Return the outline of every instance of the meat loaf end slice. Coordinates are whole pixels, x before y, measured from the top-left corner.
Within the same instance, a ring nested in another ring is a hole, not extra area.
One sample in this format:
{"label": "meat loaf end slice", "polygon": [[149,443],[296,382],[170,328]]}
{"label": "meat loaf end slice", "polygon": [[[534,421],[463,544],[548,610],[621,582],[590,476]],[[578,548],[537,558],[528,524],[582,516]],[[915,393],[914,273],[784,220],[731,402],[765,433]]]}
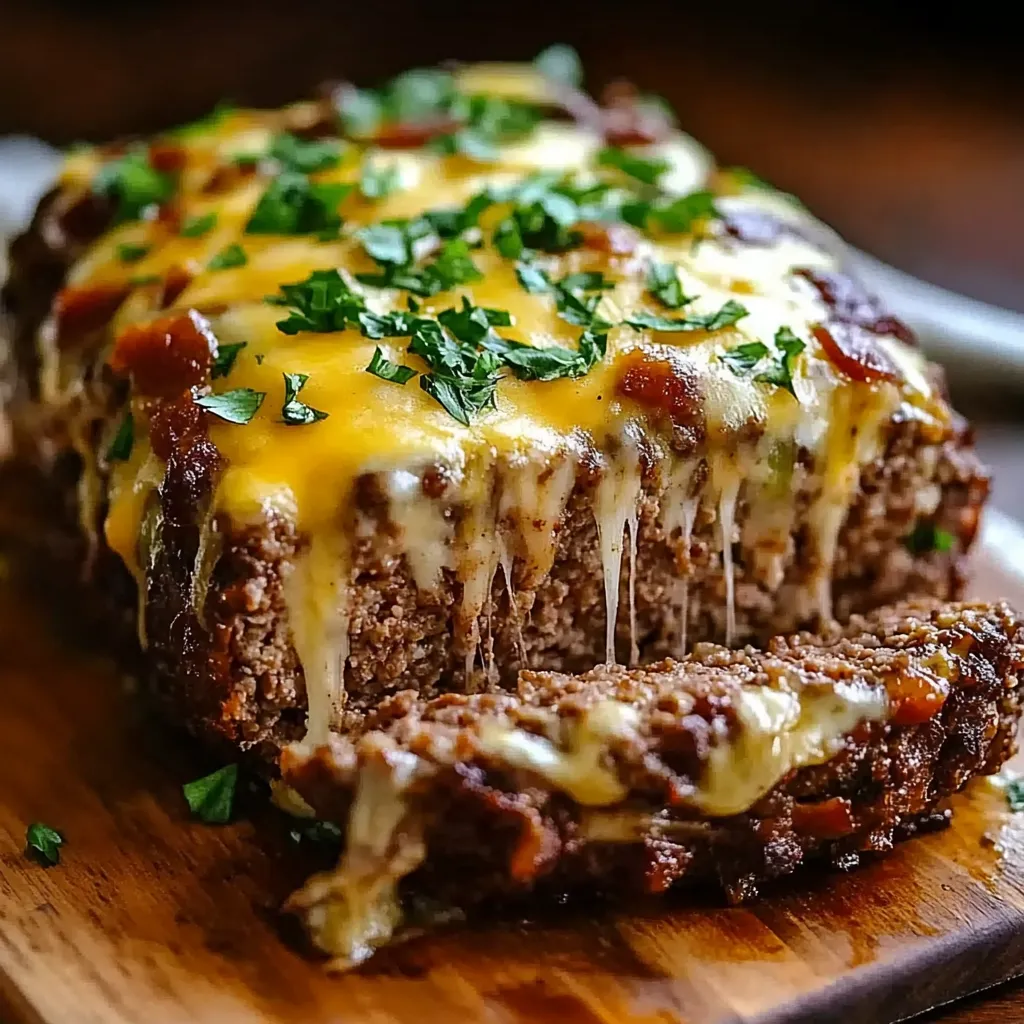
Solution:
{"label": "meat loaf end slice", "polygon": [[528,892],[550,896],[576,889],[660,893],[677,884],[716,879],[732,902],[752,898],[760,885],[814,859],[849,869],[863,853],[887,851],[894,842],[949,818],[942,801],[974,776],[995,773],[1015,749],[1024,659],[1018,616],[1005,605],[911,603],[886,608],[819,636],[804,633],[775,639],[762,651],[701,645],[687,658],[633,670],[603,666],[579,676],[524,671],[516,694],[446,695],[427,702],[408,692],[391,697],[366,718],[362,731],[316,749],[292,747],[283,754],[284,779],[322,816],[347,829],[339,869],[313,878],[292,900],[318,945],[344,966],[363,959],[389,940],[410,900],[424,897],[464,910]]}

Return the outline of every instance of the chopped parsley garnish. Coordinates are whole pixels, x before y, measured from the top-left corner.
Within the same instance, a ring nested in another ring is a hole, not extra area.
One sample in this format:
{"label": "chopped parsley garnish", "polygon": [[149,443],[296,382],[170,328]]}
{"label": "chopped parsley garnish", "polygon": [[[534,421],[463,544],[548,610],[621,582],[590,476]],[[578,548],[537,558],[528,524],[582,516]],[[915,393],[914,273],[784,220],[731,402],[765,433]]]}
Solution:
{"label": "chopped parsley garnish", "polygon": [[572,228],[584,218],[579,204],[566,187],[562,187],[551,174],[538,174],[527,178],[513,189],[510,194],[499,198],[513,201],[516,205],[509,217],[500,222],[494,231],[493,242],[500,253],[508,258],[518,259],[526,248],[559,253],[579,245],[582,236]]}
{"label": "chopped parsley garnish", "polygon": [[736,375],[744,375],[752,370],[769,352],[768,346],[758,340],[741,344],[722,354],[720,358]]}
{"label": "chopped parsley garnish", "polygon": [[626,317],[624,322],[636,330],[650,329],[655,331],[670,332],[716,331],[732,325],[749,314],[745,307],[733,300],[728,300],[718,311],[706,314],[692,314],[678,318],[672,318],[641,312]]}
{"label": "chopped parsley garnish", "polygon": [[337,208],[354,186],[348,183],[314,183],[305,175],[289,169],[278,174],[261,197],[244,230],[251,234],[274,234],[291,235],[316,234],[325,239],[336,236],[342,222]]}
{"label": "chopped parsley garnish", "polygon": [[613,286],[603,278],[602,273],[594,274],[575,274],[562,279],[554,286],[556,306],[560,317],[569,323],[599,332],[607,331],[611,326],[609,322],[599,317],[596,311],[602,297],[601,292]]}
{"label": "chopped parsley garnish", "polygon": [[238,766],[232,763],[204,777],[185,784],[183,788],[184,796],[193,815],[208,824],[224,824],[230,820],[238,778]]}
{"label": "chopped parsley garnish", "polygon": [[788,327],[782,326],[774,335],[774,351],[762,342],[758,341],[743,343],[722,354],[721,359],[737,376],[744,376],[752,371],[767,357],[772,356],[771,362],[762,371],[755,374],[753,378],[755,382],[766,383],[784,389],[797,398],[793,382],[793,370],[796,358],[803,352],[806,346]]}
{"label": "chopped parsley garnish", "polygon": [[414,262],[416,258],[416,244],[425,239],[430,240],[434,239],[434,230],[425,218],[418,218],[414,220],[396,221],[384,221],[362,229],[356,234],[368,255],[378,263],[406,266]]}
{"label": "chopped parsley garnish", "polygon": [[133,149],[123,156],[107,163],[98,172],[91,187],[95,193],[114,201],[116,222],[138,220],[150,207],[167,202],[174,194],[175,182],[172,176],[157,170],[150,164],[148,151],[144,149]]}
{"label": "chopped parsley garnish", "polygon": [[360,232],[359,236],[368,254],[381,265],[379,273],[363,273],[355,275],[360,282],[378,287],[400,288],[427,298],[460,284],[479,280],[482,276],[472,260],[468,243],[458,237],[445,241],[432,261],[421,267],[414,266],[415,242],[432,236],[428,221],[421,219],[413,222],[396,222],[374,225]]}
{"label": "chopped parsley garnish", "polygon": [[[507,311],[475,306],[464,297],[461,307],[443,310],[435,320],[398,313],[388,314],[386,322],[375,326],[387,329],[393,335],[406,334],[410,336],[409,352],[422,358],[431,370],[421,376],[420,386],[459,422],[468,426],[476,414],[494,406],[496,388],[503,365],[520,379],[546,381],[564,377],[578,377],[588,372],[606,353],[607,336],[590,330],[584,331],[576,351],[558,346],[537,348],[499,336],[493,328],[511,325],[512,319]],[[413,370],[385,360],[378,349],[367,371],[404,385],[415,374]]]}
{"label": "chopped parsley garnish", "polygon": [[108,448],[106,455],[108,462],[119,461],[126,461],[130,458],[134,441],[134,422],[132,414],[129,410],[122,420],[115,435]]}
{"label": "chopped parsley garnish", "polygon": [[452,127],[449,131],[429,140],[432,147],[448,154],[459,153],[476,160],[493,160],[497,155],[499,146],[524,137],[532,131],[541,114],[535,105],[495,95],[467,95],[457,91],[455,80],[449,72],[437,69],[407,71],[379,90],[342,89],[337,96],[338,111],[345,132],[356,137],[370,137],[386,125]]}
{"label": "chopped parsley garnish", "polygon": [[384,356],[381,348],[377,345],[369,364],[366,369],[370,373],[384,380],[401,385],[405,384],[416,375],[417,371],[413,368],[395,363]]}
{"label": "chopped parsley garnish", "polygon": [[218,394],[210,394],[194,399],[195,404],[221,419],[234,424],[243,425],[249,423],[260,407],[266,395],[251,388],[240,388]]}
{"label": "chopped parsley garnish", "polygon": [[279,163],[283,169],[308,174],[336,168],[340,162],[342,153],[342,144],[336,140],[324,139],[303,139],[284,131],[273,138],[267,156]]}
{"label": "chopped parsley garnish", "polygon": [[456,94],[453,77],[449,72],[439,69],[414,69],[397,76],[380,90],[346,89],[340,91],[336,100],[341,121],[346,133],[358,137],[370,136],[384,123],[415,124],[445,119]]}
{"label": "chopped parsley garnish", "polygon": [[559,315],[569,323],[599,332],[607,331],[611,327],[610,323],[597,316],[596,310],[601,300],[601,292],[614,288],[614,283],[605,278],[602,272],[587,272],[571,274],[557,282],[552,282],[546,273],[530,261],[517,261],[516,268],[517,278],[525,290],[533,294],[553,293]]}
{"label": "chopped parsley garnish", "polygon": [[945,553],[952,549],[955,539],[952,533],[939,527],[934,522],[922,521],[917,524],[912,532],[906,539],[906,546],[911,553],[916,555],[934,552]]}
{"label": "chopped parsley garnish", "polygon": [[439,367],[435,372],[424,374],[420,377],[420,388],[432,397],[454,418],[465,426],[469,426],[473,416],[487,408],[493,408],[495,404],[495,391],[499,376],[500,361],[496,355],[486,351],[477,355],[472,360],[460,361],[461,365],[447,367],[443,355],[433,361],[420,351],[429,362],[437,362]]}
{"label": "chopped parsley garnish", "polygon": [[805,342],[794,335],[790,328],[783,326],[774,335],[774,345],[777,353],[766,369],[755,376],[753,380],[774,385],[788,391],[796,399],[796,394],[793,383],[793,370],[796,358],[805,350]]}
{"label": "chopped parsley garnish", "polygon": [[634,226],[646,230],[658,230],[666,233],[681,234],[689,233],[700,219],[713,217],[717,214],[712,191],[698,190],[683,196],[650,202],[641,200],[624,203],[621,209],[622,218]]}
{"label": "chopped parsley garnish", "polygon": [[369,199],[379,199],[385,197],[395,191],[399,186],[401,177],[399,169],[396,165],[382,166],[375,166],[368,161],[363,164],[360,175],[359,190],[363,197]]}
{"label": "chopped parsley garnish", "polygon": [[670,309],[678,309],[694,300],[684,294],[683,287],[678,275],[678,270],[675,264],[654,262],[649,267],[647,277],[647,291],[663,305]]}
{"label": "chopped parsley garnish", "polygon": [[26,832],[26,853],[45,866],[54,866],[58,864],[60,859],[60,849],[64,841],[63,837],[59,832],[47,825],[37,822],[29,825]]}
{"label": "chopped parsley garnish", "polygon": [[280,285],[281,296],[269,297],[267,301],[292,308],[288,318],[277,322],[278,329],[289,336],[304,331],[323,333],[341,331],[358,322],[364,307],[362,297],[353,292],[337,270],[316,270],[304,281]]}
{"label": "chopped parsley garnish", "polygon": [[462,125],[458,130],[434,141],[433,147],[443,153],[452,154],[458,153],[475,160],[490,161],[497,159],[500,146],[524,138],[532,132],[540,118],[539,110],[533,105],[492,95],[456,96],[447,115]]}
{"label": "chopped parsley garnish", "polygon": [[661,176],[670,169],[670,162],[660,158],[644,158],[619,147],[605,147],[597,153],[597,165],[604,167],[611,167],[646,185],[655,185]]}
{"label": "chopped parsley garnish", "polygon": [[163,279],[159,274],[142,274],[129,277],[129,284],[134,287],[162,283]]}
{"label": "chopped parsley garnish", "polygon": [[248,258],[245,252],[239,244],[232,243],[213,257],[207,265],[207,269],[214,271],[234,268],[243,266],[247,264]]}
{"label": "chopped parsley garnish", "polygon": [[200,237],[206,234],[216,225],[218,218],[217,213],[212,211],[205,214],[192,217],[185,221],[180,230],[181,237]]}
{"label": "chopped parsley garnish", "polygon": [[399,310],[378,314],[367,311],[360,312],[357,319],[362,331],[365,336],[375,340],[386,337],[395,337],[410,336],[415,329],[416,317],[413,311],[403,311]]}
{"label": "chopped parsley garnish", "polygon": [[1024,778],[1011,778],[1006,782],[1005,789],[1007,800],[1011,811],[1015,813],[1024,810]]}
{"label": "chopped parsley garnish", "polygon": [[119,260],[125,263],[132,263],[137,262],[146,256],[150,251],[151,247],[147,244],[127,243],[121,243],[117,245],[117,253]]}
{"label": "chopped parsley garnish", "polygon": [[235,343],[219,343],[217,354],[213,361],[211,368],[211,379],[217,379],[227,376],[231,371],[241,350],[247,346],[247,342],[239,342]]}
{"label": "chopped parsley garnish", "polygon": [[548,292],[552,289],[552,284],[547,274],[533,263],[525,260],[519,260],[515,268],[517,279],[526,292],[533,294],[540,294]]}
{"label": "chopped parsley garnish", "polygon": [[580,87],[583,81],[583,67],[579,55],[572,47],[565,44],[554,44],[543,51],[535,58],[534,65],[541,74],[557,83],[574,87]]}
{"label": "chopped parsley garnish", "polygon": [[607,334],[587,330],[581,335],[577,351],[559,346],[535,347],[499,338],[500,345],[490,344],[491,349],[498,352],[517,378],[524,380],[549,381],[561,378],[577,378],[589,372],[597,362],[604,358],[607,348]]}
{"label": "chopped parsley garnish", "polygon": [[476,306],[463,296],[461,309],[449,308],[438,314],[438,320],[458,341],[474,345],[480,345],[493,336],[492,327],[512,326],[512,317],[507,311]]}
{"label": "chopped parsley garnish", "polygon": [[285,424],[292,425],[306,425],[323,420],[328,417],[328,413],[313,408],[305,403],[298,401],[297,397],[309,379],[308,374],[301,374],[283,373],[285,388],[285,399],[282,409],[282,419]]}

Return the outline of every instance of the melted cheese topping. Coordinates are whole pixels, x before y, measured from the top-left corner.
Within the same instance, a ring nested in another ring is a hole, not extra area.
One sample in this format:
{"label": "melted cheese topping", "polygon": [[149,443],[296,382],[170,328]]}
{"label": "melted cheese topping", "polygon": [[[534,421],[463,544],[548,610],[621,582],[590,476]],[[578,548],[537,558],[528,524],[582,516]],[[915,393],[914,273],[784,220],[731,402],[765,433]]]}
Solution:
{"label": "melted cheese topping", "polygon": [[561,749],[547,739],[497,721],[485,721],[480,728],[479,745],[482,750],[516,767],[534,772],[584,806],[602,806],[616,803],[625,797],[627,790],[608,761],[607,748],[610,741],[617,738],[628,738],[638,722],[637,712],[629,706],[611,701],[602,701],[588,710],[573,730],[569,749]]}
{"label": "melted cheese topping", "polygon": [[336,869],[312,876],[289,900],[289,908],[301,911],[316,946],[335,957],[331,967],[342,970],[360,964],[391,939],[403,916],[397,890],[398,881],[422,863],[426,850],[415,819],[410,814],[403,792],[418,767],[418,758],[405,751],[389,751],[387,764],[373,761],[361,767],[355,796],[349,815],[343,856]]}
{"label": "melted cheese topping", "polygon": [[794,769],[826,762],[841,749],[848,734],[861,722],[883,720],[888,712],[888,698],[884,687],[872,688],[857,684],[837,683],[833,686],[790,691],[762,686],[741,687],[734,704],[739,725],[733,737],[720,737],[711,750],[708,763],[691,801],[708,816],[721,817],[745,812]]}
{"label": "melted cheese topping", "polygon": [[[829,761],[842,747],[848,734],[860,723],[885,719],[889,705],[885,688],[838,682],[835,686],[785,689],[751,685],[739,688],[733,701],[738,726],[715,737],[705,768],[688,802],[708,817],[724,817],[746,812],[792,770]],[[586,807],[605,807],[621,802],[628,792],[609,757],[609,742],[632,736],[639,718],[633,707],[608,700],[592,706],[571,733],[569,746],[563,749],[544,738],[500,722],[483,722],[479,733],[482,750],[518,768],[533,772]]]}
{"label": "melted cheese topping", "polygon": [[[919,355],[892,337],[880,341],[902,371],[901,384],[852,382],[830,363],[809,329],[829,315],[817,291],[791,273],[795,267],[833,268],[834,256],[797,234],[785,233],[769,245],[749,245],[719,234],[642,236],[630,255],[608,255],[581,248],[539,259],[552,278],[600,268],[615,285],[603,295],[599,312],[616,325],[635,311],[667,313],[645,290],[651,261],[675,263],[690,314],[709,314],[734,299],[749,311],[737,324],[714,332],[663,333],[612,326],[606,356],[583,377],[544,382],[501,379],[495,406],[464,427],[413,382],[402,387],[365,372],[377,344],[388,358],[424,370],[426,365],[406,353],[408,339],[368,340],[356,330],[285,335],[275,325],[287,314],[263,299],[319,269],[339,268],[375,313],[405,308],[406,292],[355,284],[353,274],[378,270],[353,233],[363,226],[461,205],[485,188],[510,184],[537,170],[552,169],[627,184],[617,171],[596,167],[595,155],[602,142],[587,128],[544,121],[527,140],[505,147],[493,164],[421,149],[402,152],[348,144],[338,167],[312,175],[317,182],[357,182],[363,162],[396,169],[401,188],[378,200],[365,199],[356,188],[339,206],[345,227],[339,240],[244,233],[244,227],[270,181],[265,168],[211,191],[205,186],[237,154],[265,151],[274,135],[305,113],[298,107],[282,112],[235,111],[176,141],[187,155],[177,191],[182,220],[213,214],[217,221],[205,235],[186,237],[150,218],[117,225],[93,245],[71,272],[72,285],[136,282],[115,320],[116,327],[156,314],[153,279],[181,267],[193,277],[174,305],[204,312],[221,344],[245,343],[230,374],[215,389],[253,388],[268,395],[255,417],[244,427],[214,420],[210,436],[227,462],[210,514],[224,513],[233,524],[258,524],[272,514],[288,516],[310,543],[287,588],[294,640],[305,670],[312,731],[322,739],[341,700],[347,647],[345,530],[339,521],[360,475],[388,473],[393,518],[416,586],[436,588],[444,569],[454,569],[465,594],[457,620],[468,673],[473,670],[494,576],[500,564],[512,597],[510,558],[522,561],[523,578],[534,583],[549,571],[555,536],[581,449],[598,449],[607,465],[595,502],[606,592],[608,661],[614,660],[623,542],[628,539],[631,657],[636,658],[634,582],[639,476],[636,438],[658,435],[656,420],[643,407],[617,396],[621,356],[638,348],[654,358],[681,360],[697,375],[706,420],[707,500],[717,510],[728,641],[735,631],[732,554],[739,497],[766,515],[748,530],[775,548],[761,570],[767,579],[780,562],[791,522],[776,510],[792,506],[773,459],[800,446],[812,452],[821,482],[810,518],[818,572],[804,612],[830,613],[828,583],[838,535],[863,464],[877,453],[881,427],[900,405],[923,417],[943,418],[943,404],[931,395]],[[482,279],[421,301],[421,315],[430,317],[466,298],[476,305],[508,311],[514,324],[499,333],[527,345],[576,347],[581,330],[560,317],[553,296],[524,291],[512,263],[488,244],[495,226],[510,208],[498,203],[480,217],[484,245],[472,253]],[[105,535],[140,580],[145,576],[137,542],[154,474],[143,430],[131,461],[116,471]],[[735,372],[721,356],[742,343],[770,341],[784,325],[807,345],[792,369],[795,395]],[[707,184],[714,169],[704,149],[682,134],[640,153],[667,161],[662,191],[681,194]],[[535,99],[548,87],[523,68],[487,65],[459,70],[459,79],[495,93]],[[309,375],[301,400],[329,415],[321,422],[297,427],[282,423],[283,373]],[[680,483],[667,489],[664,516],[687,541],[699,499]],[[63,174],[68,188],[89,188],[101,162],[96,152],[71,156]],[[442,506],[419,491],[424,470],[443,465],[452,483]],[[212,257],[234,243],[245,249],[245,266],[211,271]],[[729,203],[779,212],[778,197],[751,190]],[[681,571],[679,649],[685,648],[688,598]],[[668,479],[690,480],[690,463],[680,468],[663,445]],[[123,244],[149,247],[130,267],[118,255]],[[445,509],[459,505],[467,510],[455,532]],[[739,439],[750,427],[763,439],[752,445]],[[49,345],[48,380],[56,356]],[[206,548],[202,572],[216,548]]]}

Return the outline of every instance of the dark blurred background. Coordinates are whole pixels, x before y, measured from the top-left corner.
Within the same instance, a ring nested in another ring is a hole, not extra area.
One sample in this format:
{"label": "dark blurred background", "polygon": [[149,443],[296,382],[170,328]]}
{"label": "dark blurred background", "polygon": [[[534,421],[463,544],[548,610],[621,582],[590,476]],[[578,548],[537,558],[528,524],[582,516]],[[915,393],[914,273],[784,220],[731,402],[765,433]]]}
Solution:
{"label": "dark blurred background", "polygon": [[594,88],[619,75],[670,98],[687,128],[726,161],[742,163],[799,196],[861,248],[929,280],[1005,306],[1024,310],[1024,61],[1011,7],[987,2],[939,4],[731,0],[727,3],[569,2],[522,0],[509,4],[289,0],[134,2],[0,0],[0,132],[25,131],[61,143],[148,130],[196,117],[223,96],[241,103],[274,104],[307,94],[325,79],[338,76],[369,84],[407,67],[449,58],[528,58],[552,41],[568,41],[581,50]]}
{"label": "dark blurred background", "polygon": [[[0,0],[0,132],[27,132],[59,144],[150,130],[197,117],[224,96],[240,103],[275,104],[307,95],[324,79],[343,78],[370,85],[406,67],[450,59],[528,59],[553,40],[573,43],[584,58],[592,91],[619,75],[671,100],[683,127],[711,147],[723,162],[744,164],[800,198],[860,248],[920,278],[1005,307],[1024,311],[1024,60],[1013,8],[981,0],[956,5],[745,0],[663,3],[641,0],[574,2],[524,0],[502,5],[460,2],[259,0],[236,4],[196,0],[140,3]],[[991,413],[995,398],[983,388],[960,389],[954,374],[954,394],[969,411]],[[1019,391],[1004,392],[1003,407],[1017,414]],[[1024,509],[1024,458],[1014,472]],[[1022,445],[1011,431],[1006,449],[1015,455]]]}

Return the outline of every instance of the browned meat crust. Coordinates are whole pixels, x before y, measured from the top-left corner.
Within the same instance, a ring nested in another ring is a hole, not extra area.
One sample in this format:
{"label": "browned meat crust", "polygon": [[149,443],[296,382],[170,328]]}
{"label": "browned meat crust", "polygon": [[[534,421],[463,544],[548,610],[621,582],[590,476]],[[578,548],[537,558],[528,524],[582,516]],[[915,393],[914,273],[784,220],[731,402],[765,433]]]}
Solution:
{"label": "browned meat crust", "polygon": [[[360,736],[337,737],[310,756],[285,752],[285,778],[326,818],[345,823],[355,789],[367,775],[392,780],[408,808],[391,847],[410,835],[426,846],[426,859],[402,889],[462,908],[533,890],[550,895],[583,886],[613,893],[661,893],[676,883],[715,879],[733,902],[754,896],[762,882],[788,874],[810,859],[850,869],[865,852],[884,851],[921,828],[948,820],[942,801],[974,776],[995,773],[1014,750],[1024,664],[1019,619],[1006,605],[903,605],[860,618],[823,636],[804,634],[773,640],[764,652],[703,646],[687,659],[633,671],[605,666],[578,676],[523,672],[517,694],[442,697],[426,702],[410,692],[396,695],[368,716]],[[737,713],[739,694],[749,686],[794,687],[806,697],[843,684],[886,690],[888,717],[855,725],[831,759],[789,773],[744,813],[715,818],[694,805],[719,745],[741,741],[745,727]],[[544,772],[527,768],[487,740],[496,723],[544,738],[560,750],[568,750],[588,710],[608,701],[624,702],[637,713],[635,726],[606,739],[599,764],[622,783],[622,797],[601,808],[581,806]],[[305,908],[323,891],[316,880],[296,904]],[[626,831],[614,842],[589,837],[613,828]],[[942,677],[926,666],[945,666]]]}

